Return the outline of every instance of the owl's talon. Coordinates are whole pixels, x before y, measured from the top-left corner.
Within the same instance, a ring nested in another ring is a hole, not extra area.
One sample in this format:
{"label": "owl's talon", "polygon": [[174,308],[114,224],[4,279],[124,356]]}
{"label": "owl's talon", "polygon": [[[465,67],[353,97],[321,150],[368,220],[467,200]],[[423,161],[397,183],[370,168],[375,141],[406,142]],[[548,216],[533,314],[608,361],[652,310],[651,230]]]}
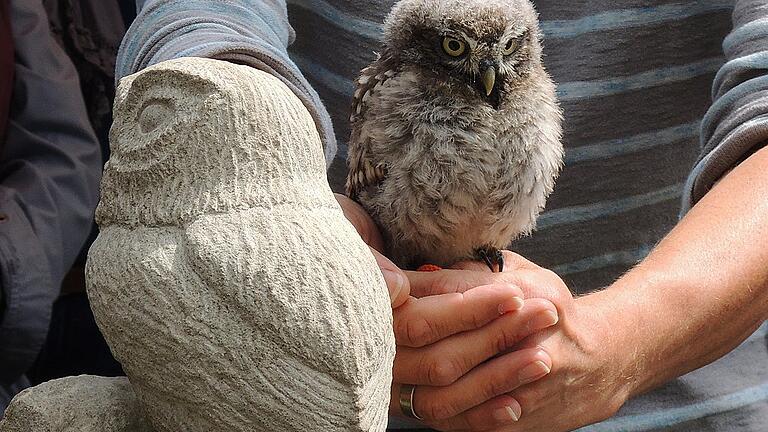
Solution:
{"label": "owl's talon", "polygon": [[498,271],[499,273],[503,272],[504,266],[504,258],[502,252],[496,248],[495,253],[495,261],[498,267]]}
{"label": "owl's talon", "polygon": [[503,272],[504,266],[504,262],[503,253],[496,248],[492,247],[485,247],[477,250],[476,255],[489,267],[492,272]]}

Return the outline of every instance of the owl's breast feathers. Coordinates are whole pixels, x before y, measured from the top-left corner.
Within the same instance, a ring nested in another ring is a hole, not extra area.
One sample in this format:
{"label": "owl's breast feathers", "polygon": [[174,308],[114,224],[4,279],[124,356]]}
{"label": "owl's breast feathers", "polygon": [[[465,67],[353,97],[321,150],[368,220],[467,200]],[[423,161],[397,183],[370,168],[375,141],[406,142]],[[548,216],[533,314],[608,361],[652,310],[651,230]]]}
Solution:
{"label": "owl's breast feathers", "polygon": [[550,192],[562,162],[561,127],[561,112],[555,97],[554,85],[543,69],[532,74],[531,79],[508,91],[506,103],[498,111],[477,98],[475,90],[449,82],[436,80],[426,71],[413,68],[393,68],[383,57],[362,72],[353,106],[351,139],[349,143],[347,192],[371,214],[382,230],[393,258],[398,263],[412,263],[417,260],[446,265],[469,256],[476,247],[487,245],[505,248],[514,237],[530,231]]}
{"label": "owl's breast feathers", "polygon": [[531,151],[536,154],[538,146],[560,148],[560,111],[554,95],[554,86],[544,70],[532,81],[510,90],[508,100],[499,111],[478,99],[474,90],[465,86],[436,79],[427,72],[419,69],[398,66],[397,62],[386,53],[361,72],[353,99],[352,107],[346,191],[351,198],[359,200],[361,193],[374,194],[384,181],[388,181],[395,171],[409,168],[411,183],[423,184],[446,178],[444,170],[455,170],[456,174],[465,173],[464,182],[480,179],[483,184],[503,170],[525,163]]}

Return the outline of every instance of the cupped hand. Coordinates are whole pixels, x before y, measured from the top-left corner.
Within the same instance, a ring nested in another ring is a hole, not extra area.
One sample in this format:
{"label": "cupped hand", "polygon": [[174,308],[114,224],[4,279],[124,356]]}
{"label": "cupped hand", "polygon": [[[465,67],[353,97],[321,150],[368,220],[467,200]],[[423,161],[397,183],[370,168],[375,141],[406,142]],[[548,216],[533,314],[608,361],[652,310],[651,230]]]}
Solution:
{"label": "cupped hand", "polygon": [[[566,431],[607,418],[615,413],[628,398],[632,379],[624,372],[631,369],[631,350],[621,346],[613,336],[618,331],[602,319],[601,309],[611,300],[600,293],[575,299],[560,278],[554,273],[538,266],[518,255],[505,251],[505,273],[491,273],[484,264],[472,262],[460,263],[455,268],[432,273],[409,274],[412,294],[416,296],[439,296],[448,293],[469,293],[477,286],[488,284],[507,284],[522,290],[526,305],[547,301],[555,306],[560,319],[557,325],[529,334],[520,341],[499,349],[502,354],[474,369],[460,379],[461,385],[456,391],[463,392],[489,388],[489,382],[494,382],[494,391],[484,390],[485,399],[470,408],[457,407],[446,386],[441,394],[429,388],[417,387],[414,397],[415,410],[429,426],[439,430],[554,431]],[[552,369],[524,386],[525,380],[521,378],[525,365],[516,358],[522,355],[530,356],[525,360],[541,360]],[[498,332],[507,324],[513,329],[519,324],[497,319],[489,328],[499,327]]]}
{"label": "cupped hand", "polygon": [[[554,325],[558,319],[554,305],[549,301],[541,299],[522,300],[520,288],[504,283],[493,283],[474,288],[463,293],[452,293],[420,298],[412,298],[394,312],[395,335],[398,346],[393,371],[394,382],[390,414],[403,416],[398,403],[401,384],[417,384],[414,394],[414,412],[432,426],[468,422],[488,422],[479,417],[486,414],[472,408],[547,375],[552,367],[552,359],[544,350],[534,347],[502,355],[530,335]],[[498,400],[490,413],[493,426],[506,424],[508,420],[520,416],[521,406],[510,398]]]}
{"label": "cupped hand", "polygon": [[[417,413],[425,413],[425,418],[451,419],[475,406],[542,377],[552,369],[552,360],[546,352],[536,347],[508,354],[498,359],[493,358],[536,332],[551,326],[558,321],[557,310],[551,302],[539,299],[523,300],[523,292],[517,285],[502,282],[467,285],[461,290],[442,291],[430,295],[428,285],[418,272],[404,272],[380,253],[384,245],[376,224],[360,205],[344,196],[336,194],[336,198],[348,219],[371,249],[381,269],[389,289],[393,308],[394,331],[398,347],[393,372],[394,378],[391,414],[402,415],[398,402],[400,383],[417,384],[420,402],[417,406]],[[512,417],[519,417],[520,407],[513,399],[507,398],[498,403],[492,414],[499,424],[503,424]],[[417,297],[411,296],[410,277],[419,282]]]}
{"label": "cupped hand", "polygon": [[376,224],[364,208],[356,202],[345,196],[340,194],[335,194],[336,199],[342,209],[345,216],[355,228],[363,240],[369,247],[377,262],[387,285],[389,291],[392,307],[396,308],[402,305],[409,297],[410,289],[408,281],[403,271],[399,268],[380,252],[384,250],[384,242]]}
{"label": "cupped hand", "polygon": [[[401,384],[417,385],[413,397],[415,413],[429,426],[446,430],[486,430],[512,423],[521,417],[523,406],[510,393],[549,374],[553,366],[553,359],[546,350],[533,344],[523,349],[513,350],[522,342],[558,323],[558,309],[550,299],[559,299],[553,290],[541,299],[527,294],[508,272],[501,275],[485,271],[456,269],[433,272],[407,272],[412,296],[403,306],[394,311],[396,339],[398,346],[395,362],[391,414],[401,415],[398,402]],[[519,266],[511,265],[510,270],[517,270]]]}

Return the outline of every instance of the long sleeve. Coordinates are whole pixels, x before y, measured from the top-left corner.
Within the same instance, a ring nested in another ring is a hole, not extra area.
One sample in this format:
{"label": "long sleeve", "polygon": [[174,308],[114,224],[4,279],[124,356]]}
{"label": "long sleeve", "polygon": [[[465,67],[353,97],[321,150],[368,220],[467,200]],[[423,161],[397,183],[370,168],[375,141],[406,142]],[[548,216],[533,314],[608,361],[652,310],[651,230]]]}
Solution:
{"label": "long sleeve", "polygon": [[702,121],[701,132],[702,152],[686,184],[683,199],[683,210],[687,211],[711,188],[713,184],[738,163],[763,146],[768,142],[768,0],[740,0],[735,2],[733,14],[733,30],[724,41],[723,48],[727,61],[717,73],[712,90],[713,104]]}
{"label": "long sleeve", "polygon": [[325,150],[326,166],[330,166],[336,151],[336,143],[330,118],[318,95],[288,55],[287,48],[294,40],[295,34],[288,21],[285,0],[232,0],[215,2],[204,0],[138,0],[137,7],[141,9],[122,43],[117,62],[116,78],[119,79],[156,63],[180,57],[203,57],[229,61],[254,67],[278,77],[299,97],[313,116]]}
{"label": "long sleeve", "polygon": [[14,0],[10,2],[15,52],[15,80],[6,139],[0,161],[0,279],[5,307],[0,316],[0,388],[0,413],[8,401],[4,401],[34,360],[47,333],[52,305],[59,293],[62,279],[75,260],[91,229],[101,170],[101,154],[99,145],[89,122],[74,67],[50,34],[47,17],[40,0]]}

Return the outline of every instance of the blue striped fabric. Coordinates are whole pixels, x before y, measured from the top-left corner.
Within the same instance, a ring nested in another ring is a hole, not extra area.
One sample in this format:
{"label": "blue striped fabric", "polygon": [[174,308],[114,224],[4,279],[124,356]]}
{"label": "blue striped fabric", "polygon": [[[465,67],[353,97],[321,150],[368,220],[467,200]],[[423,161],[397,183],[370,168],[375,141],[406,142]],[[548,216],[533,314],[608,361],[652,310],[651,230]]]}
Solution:
{"label": "blue striped fabric", "polygon": [[719,11],[730,11],[733,6],[733,1],[692,1],[680,3],[675,2],[665,5],[622,9],[618,8],[621,2],[616,2],[617,9],[585,16],[570,20],[555,20],[549,21],[545,19],[540,23],[545,39],[564,38],[574,38],[587,33],[598,32],[610,30],[622,30],[635,27],[656,25]]}
{"label": "blue striped fabric", "polygon": [[[558,97],[562,101],[567,101],[613,95],[662,85],[672,82],[689,80],[696,77],[717,72],[723,64],[723,57],[717,57],[679,66],[656,69],[631,76],[619,77],[613,77],[600,81],[580,81],[559,83],[557,90]],[[314,62],[299,54],[295,54],[291,57],[307,76],[342,95],[351,97],[354,92],[355,88],[353,79],[333,72],[318,63]]]}
{"label": "blue striped fabric", "polygon": [[[644,257],[676,222],[682,206],[684,212],[728,169],[768,139],[768,0],[534,0],[541,17],[547,67],[558,83],[558,93],[565,111],[566,166],[534,235],[515,242],[511,247],[561,275],[576,292],[587,292],[607,285]],[[188,54],[238,60],[267,70],[289,81],[314,113],[321,133],[331,135],[329,123],[324,122],[327,110],[339,148],[335,160],[329,151],[331,187],[340,191],[344,182],[349,106],[357,72],[373,60],[382,32],[381,23],[394,1],[354,0],[261,0],[226,0],[201,8],[199,0],[148,0],[122,48],[118,71],[121,76],[162,60]],[[768,431],[768,360],[765,326],[725,358],[628,403],[614,419],[581,430],[585,432],[620,431]],[[285,9],[297,39],[286,51],[292,33],[284,19]]]}

